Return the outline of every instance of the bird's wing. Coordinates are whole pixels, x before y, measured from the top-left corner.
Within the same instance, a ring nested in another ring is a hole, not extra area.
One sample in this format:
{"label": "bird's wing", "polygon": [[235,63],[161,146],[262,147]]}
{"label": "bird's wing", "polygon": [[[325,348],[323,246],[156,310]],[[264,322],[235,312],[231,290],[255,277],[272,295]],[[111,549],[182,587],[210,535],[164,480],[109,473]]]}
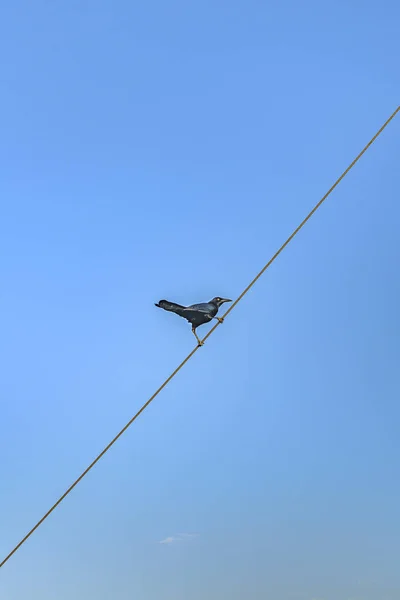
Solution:
{"label": "bird's wing", "polygon": [[190,322],[194,319],[200,315],[207,315],[211,320],[214,307],[208,303],[204,303],[192,305],[188,307],[183,306],[166,300],[160,300],[159,303],[154,304],[158,307],[163,309],[167,311],[173,312],[186,319]]}
{"label": "bird's wing", "polygon": [[209,303],[201,303],[197,304],[191,305],[187,308],[194,311],[199,312],[209,313],[211,311],[209,310],[213,308]]}
{"label": "bird's wing", "polygon": [[216,315],[218,311],[218,307],[214,304],[209,302],[205,303],[201,303],[189,306],[188,309],[195,310],[198,314],[202,314],[207,315],[207,316],[210,320]]}

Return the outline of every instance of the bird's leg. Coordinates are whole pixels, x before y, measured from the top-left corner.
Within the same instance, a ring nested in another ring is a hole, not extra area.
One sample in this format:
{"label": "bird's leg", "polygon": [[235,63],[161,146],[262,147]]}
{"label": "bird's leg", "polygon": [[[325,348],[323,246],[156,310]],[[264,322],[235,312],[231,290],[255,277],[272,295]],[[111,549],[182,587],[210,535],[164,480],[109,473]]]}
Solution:
{"label": "bird's leg", "polygon": [[224,321],[224,318],[222,317],[212,317],[217,320],[218,320],[218,321],[221,325]]}
{"label": "bird's leg", "polygon": [[197,340],[199,346],[205,345],[204,344],[199,338],[196,332],[194,327],[192,327],[192,332],[195,336]]}

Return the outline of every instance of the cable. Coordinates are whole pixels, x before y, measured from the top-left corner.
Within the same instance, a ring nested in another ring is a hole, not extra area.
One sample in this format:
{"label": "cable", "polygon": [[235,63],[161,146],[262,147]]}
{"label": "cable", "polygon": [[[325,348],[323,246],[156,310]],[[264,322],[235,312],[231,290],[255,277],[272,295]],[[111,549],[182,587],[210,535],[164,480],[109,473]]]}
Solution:
{"label": "cable", "polygon": [[[83,472],[47,512],[25,536],[3,560],[0,564],[0,569],[28,539],[35,531],[96,464],[123,434],[156,397],[198,350],[200,346],[196,346],[140,409],[123,428]],[[296,235],[332,192],[387,126],[400,110],[400,105],[384,124],[332,186],[285,242],[232,304],[224,315],[224,319],[252,287]],[[202,340],[205,341],[215,330],[220,324],[218,321]]]}

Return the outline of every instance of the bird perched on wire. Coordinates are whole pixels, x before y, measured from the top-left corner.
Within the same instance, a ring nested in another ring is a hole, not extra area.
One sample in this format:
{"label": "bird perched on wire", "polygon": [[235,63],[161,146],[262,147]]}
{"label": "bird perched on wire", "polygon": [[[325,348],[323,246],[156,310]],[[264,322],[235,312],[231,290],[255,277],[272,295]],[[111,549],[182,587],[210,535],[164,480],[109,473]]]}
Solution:
{"label": "bird perched on wire", "polygon": [[192,324],[192,331],[196,338],[199,346],[203,345],[196,332],[196,328],[203,324],[208,323],[215,319],[222,323],[224,319],[216,316],[221,305],[227,302],[231,302],[231,300],[219,297],[216,297],[209,301],[210,302],[195,304],[187,307],[165,300],[160,300],[155,306],[174,313],[186,319],[190,323]]}

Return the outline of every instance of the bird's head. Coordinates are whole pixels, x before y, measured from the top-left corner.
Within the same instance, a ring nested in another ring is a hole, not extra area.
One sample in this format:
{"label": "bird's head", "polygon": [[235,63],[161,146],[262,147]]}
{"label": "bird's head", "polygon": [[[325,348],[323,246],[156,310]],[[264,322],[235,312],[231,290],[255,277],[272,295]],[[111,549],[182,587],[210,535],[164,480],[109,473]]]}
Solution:
{"label": "bird's head", "polygon": [[214,304],[219,308],[222,304],[227,302],[231,302],[231,300],[229,299],[219,297],[215,297],[211,302]]}

